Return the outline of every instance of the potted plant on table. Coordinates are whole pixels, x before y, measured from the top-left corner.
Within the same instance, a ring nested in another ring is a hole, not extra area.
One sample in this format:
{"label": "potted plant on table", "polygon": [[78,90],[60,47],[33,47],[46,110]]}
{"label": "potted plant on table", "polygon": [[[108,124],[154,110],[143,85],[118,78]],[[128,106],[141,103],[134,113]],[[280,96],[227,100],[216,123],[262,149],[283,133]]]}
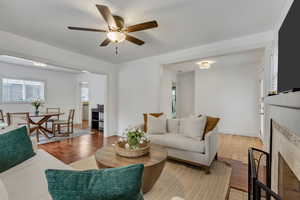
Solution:
{"label": "potted plant on table", "polygon": [[31,105],[32,103],[32,105],[35,109],[35,114],[38,114],[39,113],[39,109],[42,105],[43,106],[44,103],[42,103],[44,102],[38,99],[33,101],[32,101]]}
{"label": "potted plant on table", "polygon": [[145,132],[140,129],[134,128],[130,128],[132,129],[126,129],[124,133],[123,132],[123,137],[121,137],[115,145],[115,149],[117,154],[121,156],[132,158],[137,157],[139,157],[149,153],[150,147],[150,140],[146,134]]}

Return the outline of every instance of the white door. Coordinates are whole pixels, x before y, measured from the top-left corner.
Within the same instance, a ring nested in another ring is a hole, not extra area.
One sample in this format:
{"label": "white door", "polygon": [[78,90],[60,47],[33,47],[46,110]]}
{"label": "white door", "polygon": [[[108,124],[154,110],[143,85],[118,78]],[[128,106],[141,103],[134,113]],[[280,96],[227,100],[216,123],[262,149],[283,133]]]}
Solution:
{"label": "white door", "polygon": [[263,138],[264,138],[264,127],[265,123],[264,116],[264,81],[262,80],[260,80],[260,92],[259,103],[259,107],[260,123],[260,137]]}

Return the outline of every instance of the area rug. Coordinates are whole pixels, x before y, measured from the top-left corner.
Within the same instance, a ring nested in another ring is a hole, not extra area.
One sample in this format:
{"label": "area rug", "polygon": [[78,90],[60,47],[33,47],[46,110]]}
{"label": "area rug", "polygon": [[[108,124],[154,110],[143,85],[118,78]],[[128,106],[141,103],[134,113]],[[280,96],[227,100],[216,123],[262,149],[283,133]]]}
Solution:
{"label": "area rug", "polygon": [[[39,136],[39,140],[40,140],[38,144],[44,144],[53,142],[60,141],[71,138],[80,136],[88,134],[91,134],[91,131],[89,130],[81,130],[83,129],[79,130],[79,129],[77,130],[75,129],[73,134],[68,135],[70,136],[62,137],[53,137],[49,139],[42,135]],[[31,136],[31,137],[35,138],[36,136],[35,135]]]}
{"label": "area rug", "polygon": [[[175,197],[183,198],[185,200],[225,200],[229,186],[232,168],[223,162],[219,161],[215,161],[212,165],[211,170],[211,174],[205,174],[205,172],[196,167],[194,167],[180,163],[171,161],[167,161],[166,165],[160,177],[154,186],[151,191],[144,195],[145,200],[166,200],[179,199]],[[80,170],[97,169],[95,158],[93,156],[70,164],[74,169]]]}

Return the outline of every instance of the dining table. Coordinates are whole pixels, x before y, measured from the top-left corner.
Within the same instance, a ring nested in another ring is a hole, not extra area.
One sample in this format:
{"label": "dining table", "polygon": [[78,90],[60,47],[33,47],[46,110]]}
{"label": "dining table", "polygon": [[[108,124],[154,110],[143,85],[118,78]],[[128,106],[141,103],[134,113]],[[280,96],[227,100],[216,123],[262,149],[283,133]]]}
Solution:
{"label": "dining table", "polygon": [[[29,113],[30,132],[30,135],[34,135],[32,134],[36,133],[37,140],[39,143],[39,136],[42,135],[46,137],[48,139],[52,138],[54,134],[52,129],[48,129],[48,127],[44,126],[43,125],[51,119],[49,118],[56,117],[57,117],[64,114],[65,113],[51,112],[37,112],[39,113],[34,112],[33,113]],[[37,120],[34,120],[35,119]],[[50,134],[52,135],[49,135]]]}

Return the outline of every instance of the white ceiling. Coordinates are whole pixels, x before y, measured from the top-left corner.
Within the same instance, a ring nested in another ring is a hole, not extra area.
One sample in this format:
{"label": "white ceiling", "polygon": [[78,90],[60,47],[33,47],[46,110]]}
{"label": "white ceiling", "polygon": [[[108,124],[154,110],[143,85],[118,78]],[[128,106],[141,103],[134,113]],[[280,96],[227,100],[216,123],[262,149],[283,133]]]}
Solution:
{"label": "white ceiling", "polygon": [[227,67],[239,65],[242,66],[247,66],[250,64],[258,64],[262,63],[264,55],[264,49],[257,49],[253,50],[245,51],[242,52],[231,54],[213,57],[210,57],[202,59],[193,60],[185,62],[178,63],[166,65],[165,67],[170,70],[178,72],[182,72],[195,71],[198,67],[197,63],[201,61],[211,61],[216,62],[210,66],[212,67],[210,68],[223,67]]}
{"label": "white ceiling", "polygon": [[[271,30],[279,17],[280,11],[283,5],[286,0],[150,0],[109,0],[105,1],[99,0],[1,0],[0,5],[0,30],[14,33],[26,37],[83,54],[88,55],[114,63],[118,63],[187,48],[218,41]],[[95,4],[104,4],[109,6],[114,14],[123,16],[127,25],[131,25],[151,20],[157,20],[159,24],[159,28],[131,34],[147,42],[144,46],[137,46],[128,42],[121,43],[119,50],[120,54],[115,57],[114,50],[114,45],[104,48],[100,48],[99,45],[105,38],[105,34],[101,33],[91,32],[73,31],[67,30],[66,26],[76,26],[96,28],[106,28],[106,25],[96,9]]]}

